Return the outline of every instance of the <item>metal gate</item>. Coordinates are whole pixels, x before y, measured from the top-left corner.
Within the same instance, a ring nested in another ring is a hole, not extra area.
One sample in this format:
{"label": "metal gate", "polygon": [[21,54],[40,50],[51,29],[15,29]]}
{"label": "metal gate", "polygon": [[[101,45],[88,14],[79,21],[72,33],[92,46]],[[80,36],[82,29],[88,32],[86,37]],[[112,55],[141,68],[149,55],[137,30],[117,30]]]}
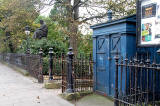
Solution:
{"label": "metal gate", "polygon": [[92,56],[91,54],[87,56],[81,55],[80,55],[76,57],[75,58],[75,55],[73,59],[69,59],[68,56],[64,56],[63,54],[61,61],[62,61],[61,67],[62,71],[62,93],[66,91],[70,83],[69,82],[69,77],[67,77],[69,73],[70,72],[68,72],[70,68],[69,67],[70,64],[69,63],[69,61],[73,63],[72,64],[72,66],[70,66],[72,69],[72,76],[71,78],[73,82],[72,84],[73,88],[73,92],[76,92],[91,91],[92,93],[93,89],[93,65]]}

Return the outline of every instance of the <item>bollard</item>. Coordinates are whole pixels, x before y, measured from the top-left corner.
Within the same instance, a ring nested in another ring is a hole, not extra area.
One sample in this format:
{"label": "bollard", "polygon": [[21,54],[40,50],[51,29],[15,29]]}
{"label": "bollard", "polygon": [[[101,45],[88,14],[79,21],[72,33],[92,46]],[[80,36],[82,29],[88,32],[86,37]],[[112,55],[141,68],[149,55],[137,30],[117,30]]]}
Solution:
{"label": "bollard", "polygon": [[67,72],[67,88],[66,93],[73,93],[74,92],[73,87],[73,78],[72,74],[73,70],[73,65],[72,67],[73,63],[73,59],[74,53],[71,51],[73,50],[71,46],[69,49],[69,52],[67,54],[68,56],[68,60],[67,67],[68,65],[67,69],[68,67]]}
{"label": "bollard", "polygon": [[40,47],[39,53],[40,61],[39,69],[38,78],[38,83],[43,83],[44,79],[43,78],[43,59],[42,54],[43,56],[43,51]]}
{"label": "bollard", "polygon": [[115,89],[114,102],[114,106],[119,106],[118,99],[118,65],[119,67],[118,62],[119,60],[118,51],[117,49],[116,55],[114,59],[115,59],[116,70],[114,71],[116,71],[115,74]]}
{"label": "bollard", "polygon": [[49,80],[53,80],[53,48],[49,48],[49,57],[50,55],[49,64]]}

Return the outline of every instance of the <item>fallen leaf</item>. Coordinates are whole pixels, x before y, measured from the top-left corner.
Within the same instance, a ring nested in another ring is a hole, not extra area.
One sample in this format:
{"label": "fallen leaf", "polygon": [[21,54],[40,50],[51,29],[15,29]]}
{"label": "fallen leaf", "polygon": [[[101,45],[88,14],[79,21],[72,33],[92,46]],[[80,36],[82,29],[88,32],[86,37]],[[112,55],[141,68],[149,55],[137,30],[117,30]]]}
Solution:
{"label": "fallen leaf", "polygon": [[38,97],[37,95],[37,99],[40,99],[39,95]]}

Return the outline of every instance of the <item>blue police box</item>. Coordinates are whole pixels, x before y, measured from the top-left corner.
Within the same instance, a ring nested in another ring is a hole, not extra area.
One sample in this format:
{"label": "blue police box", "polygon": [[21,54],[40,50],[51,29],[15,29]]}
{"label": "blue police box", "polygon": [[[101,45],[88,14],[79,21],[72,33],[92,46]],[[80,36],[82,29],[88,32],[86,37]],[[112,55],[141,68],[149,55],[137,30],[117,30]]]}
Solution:
{"label": "blue police box", "polygon": [[[137,52],[142,55],[143,55],[147,52],[152,55],[156,55],[157,48],[151,48],[153,47],[147,48],[140,48],[136,47],[136,15],[132,15],[132,16],[125,17],[121,19],[109,21],[109,22],[99,24],[91,26],[91,29],[93,29],[93,60],[95,63],[93,69],[94,67],[94,91],[104,95],[113,97],[114,96],[115,84],[115,61],[114,57],[117,50],[120,56],[125,59],[127,54],[128,59],[129,58],[135,56],[136,52]],[[126,81],[123,81],[122,90],[124,91],[125,87],[124,82]],[[120,80],[118,80],[119,81],[118,84],[120,89]],[[121,76],[124,76],[125,78],[125,73]],[[120,71],[119,73],[119,79],[120,77]]]}

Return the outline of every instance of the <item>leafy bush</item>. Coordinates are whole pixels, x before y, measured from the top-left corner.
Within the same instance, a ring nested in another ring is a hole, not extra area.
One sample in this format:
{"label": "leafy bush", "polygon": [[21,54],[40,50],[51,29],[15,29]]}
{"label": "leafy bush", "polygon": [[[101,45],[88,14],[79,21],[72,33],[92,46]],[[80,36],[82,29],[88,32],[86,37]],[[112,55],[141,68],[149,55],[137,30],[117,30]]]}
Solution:
{"label": "leafy bush", "polygon": [[[43,56],[46,57],[48,55],[49,49],[49,48],[53,48],[53,52],[57,54],[66,53],[67,49],[66,45],[64,44],[66,43],[59,42],[55,40],[56,41],[45,39],[47,38],[44,38],[40,40],[29,39],[29,46],[31,54],[38,54],[40,48],[42,48],[43,52]],[[19,50],[17,51],[20,53],[25,53],[27,49],[27,41],[25,40],[22,44]]]}

